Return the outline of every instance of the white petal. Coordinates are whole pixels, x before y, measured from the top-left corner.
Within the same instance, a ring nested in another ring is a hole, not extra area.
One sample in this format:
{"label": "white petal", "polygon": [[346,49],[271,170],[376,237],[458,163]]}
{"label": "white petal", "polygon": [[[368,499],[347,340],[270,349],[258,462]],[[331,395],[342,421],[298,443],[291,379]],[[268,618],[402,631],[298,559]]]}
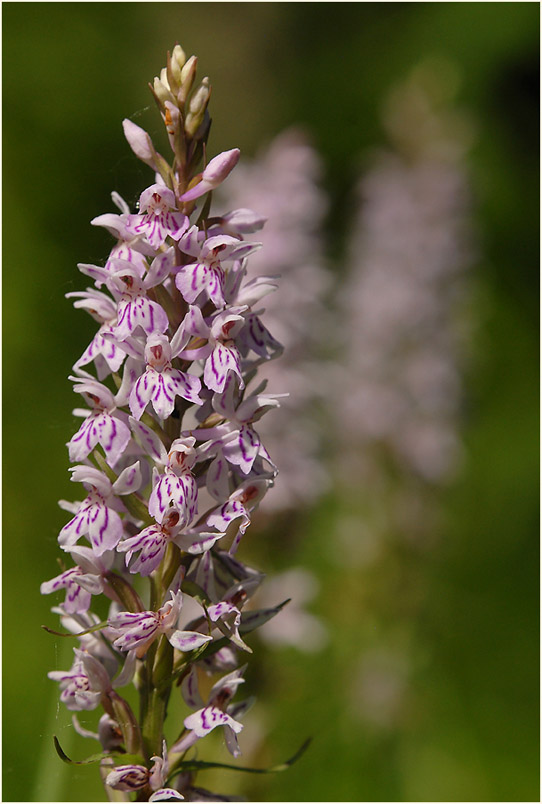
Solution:
{"label": "white petal", "polygon": [[142,479],[139,460],[138,460],[123,470],[113,485],[113,489],[116,494],[120,495],[132,493],[138,491],[141,485]]}
{"label": "white petal", "polygon": [[186,631],[177,630],[168,637],[169,642],[176,648],[184,652],[190,651],[200,647],[207,642],[212,641],[212,637],[198,632]]}

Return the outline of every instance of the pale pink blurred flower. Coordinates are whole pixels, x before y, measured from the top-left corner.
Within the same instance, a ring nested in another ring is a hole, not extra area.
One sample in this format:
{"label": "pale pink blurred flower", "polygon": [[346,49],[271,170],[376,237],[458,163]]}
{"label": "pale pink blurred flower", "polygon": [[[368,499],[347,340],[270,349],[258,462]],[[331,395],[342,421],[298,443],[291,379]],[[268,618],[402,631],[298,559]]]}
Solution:
{"label": "pale pink blurred flower", "polygon": [[341,448],[337,453],[338,475],[351,507],[336,519],[329,558],[343,569],[356,569],[372,624],[360,633],[358,661],[341,675],[352,716],[374,731],[396,731],[418,706],[412,678],[429,646],[421,645],[417,619],[425,604],[427,577],[419,560],[420,552],[432,549],[439,540],[440,489],[458,474],[462,458],[461,425],[465,369],[470,353],[465,339],[473,330],[469,308],[473,284],[469,274],[475,259],[469,179],[466,157],[469,139],[466,121],[452,109],[454,71],[443,65],[424,64],[390,94],[384,116],[390,144],[372,155],[358,186],[346,274],[338,300],[343,322],[342,362],[333,367],[333,381],[340,391],[334,400],[335,431]]}
{"label": "pale pink blurred flower", "polygon": [[470,201],[462,138],[454,120],[433,108],[436,104],[418,77],[395,92],[388,106],[386,120],[394,146],[375,154],[368,172],[362,177],[357,190],[358,215],[350,244],[347,275],[340,299],[346,327],[344,372],[336,373],[343,389],[337,411],[337,422],[346,443],[356,442],[362,455],[371,456],[371,448],[382,449],[401,471],[408,471],[428,482],[439,483],[455,473],[462,456],[457,420],[462,397],[463,337],[462,310],[469,292],[464,274],[472,261],[471,238],[469,228]]}

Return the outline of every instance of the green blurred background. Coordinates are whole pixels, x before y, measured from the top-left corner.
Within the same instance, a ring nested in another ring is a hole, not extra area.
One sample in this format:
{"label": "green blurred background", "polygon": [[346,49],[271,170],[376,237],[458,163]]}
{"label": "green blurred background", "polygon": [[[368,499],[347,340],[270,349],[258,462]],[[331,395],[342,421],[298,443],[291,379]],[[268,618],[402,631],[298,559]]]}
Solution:
{"label": "green blurred background", "polygon": [[[383,140],[378,109],[386,92],[425,56],[443,56],[457,64],[462,80],[458,101],[475,122],[477,137],[470,159],[481,253],[475,270],[478,289],[476,364],[469,377],[463,435],[468,453],[461,477],[441,495],[438,546],[431,551],[398,550],[374,577],[334,558],[337,522],[360,513],[337,487],[314,509],[289,522],[292,539],[282,536],[280,557],[271,545],[257,554],[264,569],[308,566],[319,578],[320,592],[311,609],[326,624],[331,638],[324,651],[310,656],[291,649],[258,652],[250,680],[269,736],[252,762],[261,766],[283,761],[311,734],[314,742],[304,758],[283,775],[209,777],[208,787],[262,801],[535,800],[539,799],[538,314],[538,119],[539,7],[533,3],[8,3],[3,5],[4,147],[4,705],[4,801],[84,801],[104,798],[95,767],[67,768],[53,755],[52,734],[57,732],[67,752],[78,758],[89,752],[88,741],[73,737],[48,669],[69,667],[71,648],[39,629],[50,620],[51,599],[39,597],[39,584],[56,574],[57,534],[66,519],[55,500],[72,497],[65,444],[73,433],[72,392],[66,376],[93,333],[93,321],[73,310],[64,293],[86,287],[75,263],[101,261],[110,242],[88,221],[109,209],[112,189],[134,202],[149,176],[123,141],[121,120],[128,116],[155,133],[159,122],[146,85],[159,71],[175,41],[199,57],[199,75],[209,75],[213,86],[211,153],[238,145],[247,156],[290,124],[304,123],[325,162],[325,186],[333,202],[328,227],[331,260],[340,261],[349,196],[363,152]],[[366,642],[409,618],[411,591],[424,590],[407,630],[411,656],[408,704],[387,728],[371,728],[357,717],[346,692]]]}

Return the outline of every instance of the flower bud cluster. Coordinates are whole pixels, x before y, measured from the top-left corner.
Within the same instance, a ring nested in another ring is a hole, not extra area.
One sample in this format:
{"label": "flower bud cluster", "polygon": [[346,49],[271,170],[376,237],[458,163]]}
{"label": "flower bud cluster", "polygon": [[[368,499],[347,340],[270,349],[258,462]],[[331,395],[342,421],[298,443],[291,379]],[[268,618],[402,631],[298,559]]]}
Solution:
{"label": "flower bud cluster", "polygon": [[[250,279],[247,259],[261,244],[244,241],[243,232],[261,229],[263,218],[245,208],[229,213],[226,223],[209,218],[210,191],[222,183],[239,160],[237,148],[217,155],[198,173],[209,130],[209,83],[207,78],[196,88],[196,57],[188,59],[177,44],[152,89],[161,114],[173,156],[170,161],[159,154],[147,132],[125,119],[123,131],[135,155],[155,171],[154,181],[141,193],[137,214],[114,192],[118,214],[102,214],[91,223],[106,228],[116,241],[103,265],[79,264],[80,271],[94,282],[84,290],[66,294],[97,321],[98,332],[73,367],[71,382],[85,405],[73,412],[84,420],[68,443],[72,480],[83,487],[79,502],[60,502],[71,515],[57,539],[68,560],[60,575],[42,584],[42,594],[65,590],[65,601],[56,609],[66,630],[78,640],[71,669],[48,674],[60,684],[62,702],[74,712],[104,707],[97,734],[77,726],[82,734],[100,740],[107,765],[106,785],[118,791],[138,791],[138,800],[190,799],[194,774],[183,772],[184,752],[216,728],[222,728],[228,748],[235,757],[240,753],[237,738],[248,701],[232,702],[247,665],[239,667],[239,654],[252,652],[243,637],[280,611],[281,606],[247,612],[243,608],[264,577],[235,557],[254,510],[273,483],[277,470],[258,433],[259,418],[280,404],[281,395],[265,393],[265,382],[258,384],[257,366],[277,356],[282,349],[261,320],[261,299],[276,288],[276,280],[263,276]],[[171,691],[181,694],[189,711],[169,752],[163,741],[163,724]],[[141,697],[140,719],[117,691],[133,681]],[[94,596],[104,595],[111,601],[105,623],[92,610]],[[198,686],[203,674],[225,673],[203,698]],[[140,762],[112,767],[112,750],[138,755]]]}

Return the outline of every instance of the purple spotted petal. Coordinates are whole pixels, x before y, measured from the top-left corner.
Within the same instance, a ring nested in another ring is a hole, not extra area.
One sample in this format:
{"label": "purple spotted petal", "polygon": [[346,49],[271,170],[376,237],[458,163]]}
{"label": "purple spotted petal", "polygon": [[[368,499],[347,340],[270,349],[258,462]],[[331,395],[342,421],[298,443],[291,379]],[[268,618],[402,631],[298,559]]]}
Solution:
{"label": "purple spotted petal", "polygon": [[218,342],[206,362],[204,372],[204,381],[206,386],[210,389],[216,392],[222,392],[225,387],[227,377],[230,370],[234,372],[239,378],[240,387],[244,387],[240,365],[240,357],[237,349],[233,346],[227,346]]}
{"label": "purple spotted petal", "polygon": [[148,427],[134,418],[130,418],[130,426],[146,453],[157,462],[165,465],[167,462],[167,452],[160,438]]}
{"label": "purple spotted petal", "polygon": [[149,770],[143,766],[139,765],[120,765],[106,776],[105,783],[114,789],[124,791],[132,791],[137,790],[143,787],[147,784],[149,776]]}
{"label": "purple spotted petal", "polygon": [[139,295],[134,298],[124,299],[118,303],[118,321],[114,334],[118,341],[125,341],[139,326],[148,334],[157,332],[164,333],[168,327],[169,323],[167,315],[160,305],[144,296]]}
{"label": "purple spotted petal", "polygon": [[114,617],[109,619],[109,625],[118,635],[113,644],[121,650],[126,651],[137,649],[143,647],[152,640],[152,638],[158,634],[159,626],[158,616],[153,612],[146,611],[137,613],[127,612],[122,612]]}
{"label": "purple spotted petal", "polygon": [[100,413],[94,413],[85,420],[77,433],[73,436],[68,445],[71,462],[78,462],[84,460],[97,444],[101,444],[104,450],[108,464],[113,468],[121,457],[130,439],[130,431],[127,425],[118,418],[105,411]]}
{"label": "purple spotted petal", "polygon": [[175,264],[175,249],[172,247],[165,252],[157,256],[153,261],[144,280],[144,286],[148,289],[162,283],[167,277]]}
{"label": "purple spotted petal", "polygon": [[249,425],[243,425],[238,432],[236,438],[228,440],[223,447],[223,453],[227,460],[231,463],[238,466],[244,474],[248,474],[251,470],[255,460],[259,452],[261,443],[258,433]]}
{"label": "purple spotted petal", "polygon": [[239,349],[244,356],[251,350],[266,360],[279,354],[283,349],[282,345],[276,340],[262,323],[259,317],[256,314],[250,313],[246,315],[246,323],[238,337]]}
{"label": "purple spotted petal", "polygon": [[160,788],[149,797],[149,802],[157,802],[177,800],[184,800],[184,796],[183,796],[177,791],[171,788]]}
{"label": "purple spotted petal", "polygon": [[82,570],[78,567],[73,567],[50,581],[42,583],[40,587],[41,594],[49,594],[62,589],[66,589],[66,595],[64,604],[64,608],[67,613],[83,613],[89,610],[91,599],[91,594],[78,583],[78,579],[82,576]]}
{"label": "purple spotted petal", "polygon": [[224,537],[224,533],[220,532],[198,531],[188,531],[175,537],[174,542],[183,550],[193,555],[199,555],[211,549],[217,541]]}
{"label": "purple spotted petal", "polygon": [[182,323],[183,333],[202,338],[207,339],[210,331],[209,327],[205,322],[200,308],[196,306],[190,306],[188,311],[185,316]]}
{"label": "purple spotted petal", "polygon": [[89,513],[93,506],[92,501],[88,499],[83,502],[75,515],[61,530],[58,539],[59,543],[65,550],[76,543],[80,537],[88,533],[88,527]]}
{"label": "purple spotted petal", "polygon": [[112,372],[118,372],[126,356],[126,354],[115,344],[111,341],[107,340],[103,335],[113,332],[114,327],[107,325],[103,325],[97,333],[87,348],[79,359],[74,365],[74,369],[84,366],[93,361],[94,361],[99,379],[103,379]]}
{"label": "purple spotted petal", "polygon": [[184,652],[188,652],[200,647],[206,643],[213,640],[211,636],[202,634],[198,632],[176,630],[168,638],[169,642],[176,648]]}
{"label": "purple spotted petal", "polygon": [[244,505],[239,500],[228,500],[224,505],[217,509],[207,517],[207,523],[221,532],[225,532],[231,522],[236,519],[241,518],[240,530],[243,534],[250,523],[250,518]]}
{"label": "purple spotted petal", "polygon": [[139,551],[139,555],[129,568],[130,574],[138,573],[144,576],[150,575],[159,565],[163,557],[168,541],[168,536],[164,533],[159,525],[152,525],[142,531],[138,535],[122,541],[117,545],[118,552],[126,552],[126,565],[128,566],[133,555]]}
{"label": "purple spotted petal", "polygon": [[162,475],[155,474],[153,481],[153,488],[149,500],[149,512],[157,522],[161,523],[168,507],[173,503],[178,509],[184,524],[188,524],[194,517],[197,511],[197,485],[192,475],[188,472],[180,477],[168,470]]}
{"label": "purple spotted petal", "polygon": [[188,226],[188,219],[179,212],[163,211],[161,212],[151,212],[141,215],[128,215],[126,221],[126,228],[129,233],[135,236],[145,236],[147,240],[154,249],[159,249],[168,235],[177,241],[185,231]]}
{"label": "purple spotted petal", "polygon": [[140,419],[154,392],[156,371],[152,368],[149,368],[138,378],[133,387],[129,397],[129,406],[133,416],[136,420]]}
{"label": "purple spotted petal", "polygon": [[[154,371],[152,378],[152,391],[150,400],[155,411],[159,418],[164,420],[170,416],[174,408],[176,392],[176,385],[170,376],[170,372],[167,369],[161,372]],[[151,369],[147,372],[151,375]]]}
{"label": "purple spotted petal", "polygon": [[122,522],[118,514],[112,509],[103,504],[101,505],[94,505],[92,510],[89,512],[88,523],[88,531],[93,551],[98,556],[109,550],[113,550],[117,545],[122,535],[123,529]]}
{"label": "purple spotted petal", "polygon": [[209,466],[207,473],[207,488],[210,493],[217,501],[221,501],[228,497],[230,492],[229,485],[229,475],[228,464],[221,451],[219,451],[214,459]]}
{"label": "purple spotted petal", "polygon": [[184,720],[184,724],[187,729],[193,730],[198,737],[204,737],[218,726],[228,725],[232,728],[234,732],[238,733],[243,729],[243,725],[235,720],[218,708],[213,706],[208,706],[190,715]]}
{"label": "purple spotted petal", "polygon": [[86,499],[80,506],[76,514],[61,531],[58,540],[63,549],[68,550],[73,547],[81,536],[88,536],[94,553],[98,557],[108,550],[114,549],[121,537],[123,528],[119,515],[105,504],[104,498],[97,491],[92,491]]}
{"label": "purple spotted petal", "polygon": [[207,611],[210,618],[214,623],[219,619],[232,614],[237,625],[240,621],[240,613],[238,609],[229,603],[222,601],[210,607],[209,607]]}
{"label": "purple spotted petal", "polygon": [[201,388],[201,382],[199,378],[192,375],[172,368],[169,372],[171,387],[175,389],[175,393],[193,404],[202,405],[203,401],[199,395]]}
{"label": "purple spotted petal", "polygon": [[119,475],[117,479],[113,484],[113,490],[116,494],[121,495],[133,493],[138,491],[142,482],[142,477],[140,465],[140,461],[137,459],[134,463],[124,469]]}

